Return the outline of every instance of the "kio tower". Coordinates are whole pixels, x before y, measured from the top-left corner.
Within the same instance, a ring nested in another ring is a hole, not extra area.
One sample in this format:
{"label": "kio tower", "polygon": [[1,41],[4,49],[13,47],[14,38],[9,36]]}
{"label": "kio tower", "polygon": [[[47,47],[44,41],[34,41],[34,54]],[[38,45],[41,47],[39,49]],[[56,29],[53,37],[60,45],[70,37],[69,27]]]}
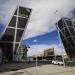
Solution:
{"label": "kio tower", "polygon": [[57,28],[61,39],[66,52],[68,56],[68,57],[73,58],[75,58],[75,26],[74,22],[70,19],[66,18],[63,18],[59,20],[57,24]]}
{"label": "kio tower", "polygon": [[27,8],[25,8],[20,6],[15,9],[17,10],[14,10],[12,17],[11,16],[10,21],[8,25],[6,25],[6,27],[0,40],[0,47],[2,50],[4,55],[8,61],[13,61],[11,60],[15,59],[15,56],[18,52],[18,48],[19,50],[20,43],[22,39],[23,34],[27,25],[30,15],[31,11],[31,9]]}

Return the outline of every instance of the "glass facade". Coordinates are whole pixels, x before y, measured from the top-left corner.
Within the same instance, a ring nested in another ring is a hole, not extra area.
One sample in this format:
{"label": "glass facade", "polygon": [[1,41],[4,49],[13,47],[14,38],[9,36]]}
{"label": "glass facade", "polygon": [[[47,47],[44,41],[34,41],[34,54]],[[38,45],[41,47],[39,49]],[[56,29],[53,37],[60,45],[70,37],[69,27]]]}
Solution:
{"label": "glass facade", "polygon": [[67,54],[70,58],[75,58],[75,28],[73,23],[71,19],[66,18],[62,18],[62,19],[58,21],[57,25],[56,25],[61,39],[64,47]]}
{"label": "glass facade", "polygon": [[6,60],[13,60],[13,55],[15,55],[18,50],[18,48],[20,44],[21,39],[24,31],[27,24],[27,22],[29,18],[31,11],[31,9],[22,7],[19,7],[19,9],[18,7],[14,13],[14,15],[13,15],[11,20],[10,21],[10,22],[7,27],[1,39],[0,40],[0,47],[3,51],[4,56],[8,59]]}

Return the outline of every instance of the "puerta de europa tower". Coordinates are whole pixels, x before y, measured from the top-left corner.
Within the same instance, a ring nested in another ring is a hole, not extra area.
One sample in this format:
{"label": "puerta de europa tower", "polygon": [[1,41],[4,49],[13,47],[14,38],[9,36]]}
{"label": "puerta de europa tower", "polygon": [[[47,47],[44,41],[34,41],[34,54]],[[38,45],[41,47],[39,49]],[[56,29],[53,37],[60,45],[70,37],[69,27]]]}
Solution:
{"label": "puerta de europa tower", "polygon": [[69,58],[75,58],[75,27],[74,23],[71,19],[65,18],[61,18],[63,19],[60,19],[56,25],[57,28],[62,42],[66,52]]}
{"label": "puerta de europa tower", "polygon": [[19,48],[22,38],[24,32],[26,27],[31,13],[31,9],[29,8],[27,8],[19,6],[19,7],[16,8],[13,13],[12,16],[9,21],[8,25],[6,25],[5,29],[2,36],[0,40],[0,47],[2,50],[4,55],[8,61],[13,61],[11,60],[15,59],[15,55],[17,55]]}

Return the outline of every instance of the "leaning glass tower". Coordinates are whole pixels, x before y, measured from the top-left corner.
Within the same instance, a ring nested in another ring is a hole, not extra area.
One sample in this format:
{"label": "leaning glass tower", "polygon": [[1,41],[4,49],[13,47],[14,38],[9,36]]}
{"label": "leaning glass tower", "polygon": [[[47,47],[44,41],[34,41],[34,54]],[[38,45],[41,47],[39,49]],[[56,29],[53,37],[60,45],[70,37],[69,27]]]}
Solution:
{"label": "leaning glass tower", "polygon": [[57,27],[57,31],[58,29],[59,35],[60,37],[66,52],[69,58],[75,58],[75,26],[71,19],[65,18],[61,18],[63,19],[60,19],[56,25]]}
{"label": "leaning glass tower", "polygon": [[8,61],[11,61],[15,59],[15,55],[19,54],[18,53],[19,48],[22,38],[23,35],[25,31],[25,29],[27,25],[29,18],[30,18],[31,10],[30,8],[27,8],[19,6],[19,7],[16,8],[13,13],[11,17],[10,18],[8,25],[6,25],[4,32],[3,31],[2,36],[0,40],[0,47],[2,50],[4,55]]}

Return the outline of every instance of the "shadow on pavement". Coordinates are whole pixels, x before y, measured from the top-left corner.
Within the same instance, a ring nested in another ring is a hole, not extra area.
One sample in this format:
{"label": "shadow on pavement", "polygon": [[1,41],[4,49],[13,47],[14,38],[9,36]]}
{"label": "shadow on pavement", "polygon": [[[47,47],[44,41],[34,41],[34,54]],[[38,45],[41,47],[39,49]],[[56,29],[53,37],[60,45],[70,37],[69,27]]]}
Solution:
{"label": "shadow on pavement", "polygon": [[[29,63],[21,62],[14,62],[12,63],[11,63],[0,65],[0,73],[10,71],[16,71],[22,69],[33,67],[35,67],[36,63],[35,65],[35,62],[27,62]],[[50,64],[50,62],[38,62],[38,66],[47,65],[45,64]]]}

